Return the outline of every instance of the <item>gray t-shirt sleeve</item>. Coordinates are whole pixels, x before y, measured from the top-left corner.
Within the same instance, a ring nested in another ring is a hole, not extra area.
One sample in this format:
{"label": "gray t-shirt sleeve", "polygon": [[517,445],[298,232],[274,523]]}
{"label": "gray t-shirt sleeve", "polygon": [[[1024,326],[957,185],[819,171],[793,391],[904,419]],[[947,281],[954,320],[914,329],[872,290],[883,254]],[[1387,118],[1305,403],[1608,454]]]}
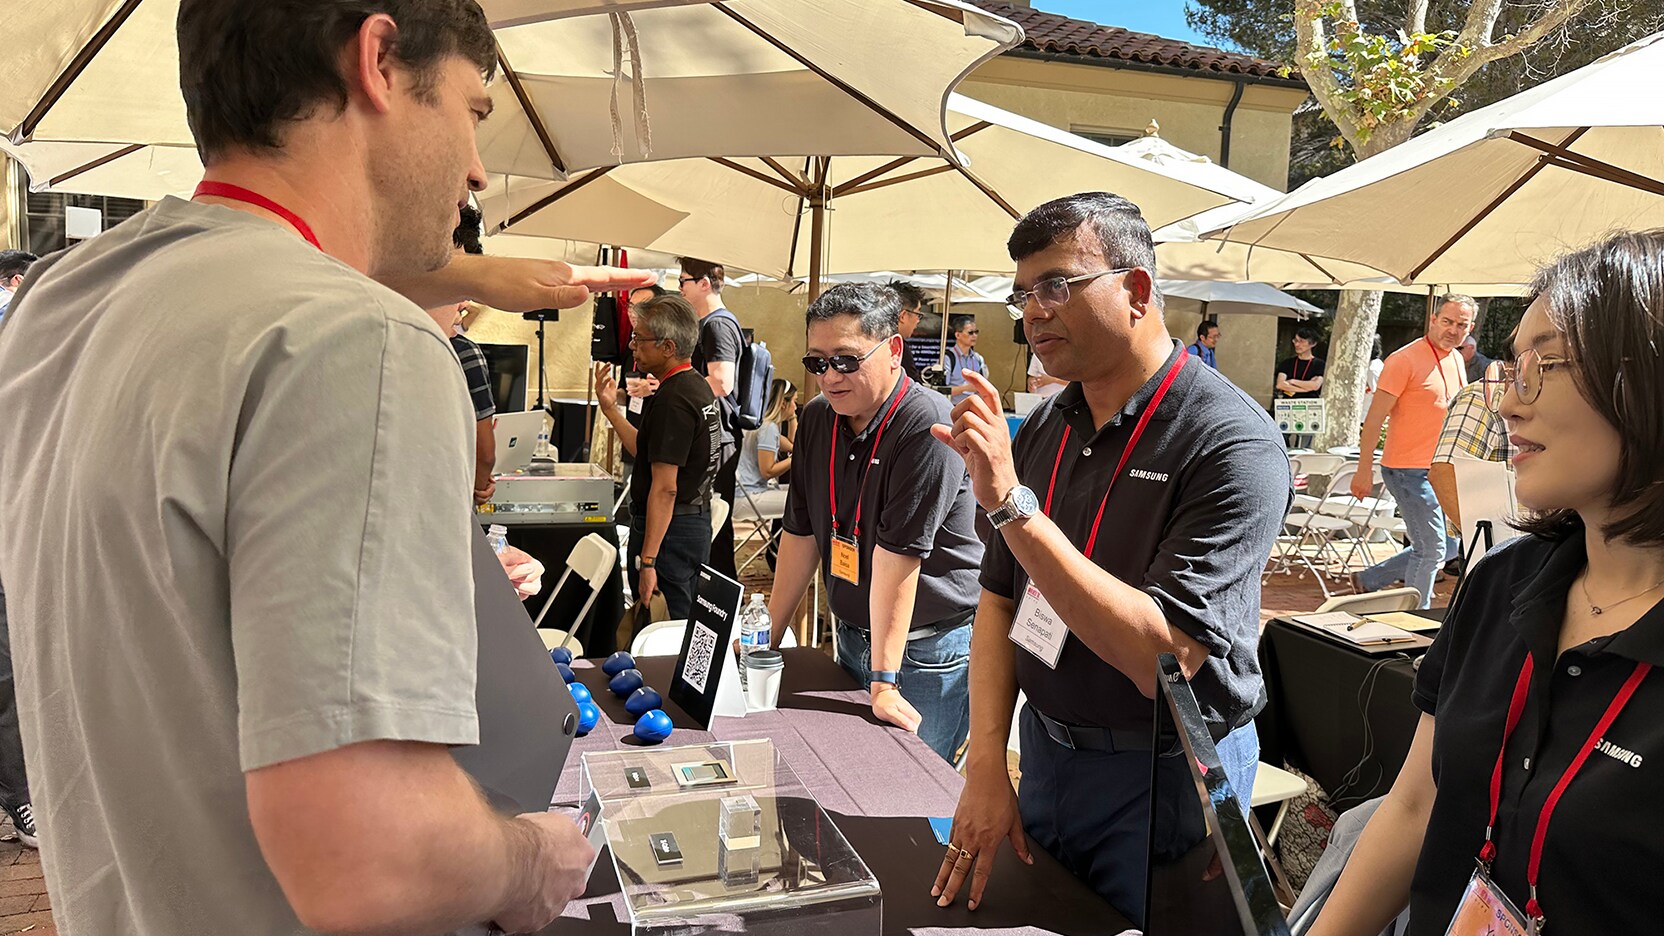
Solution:
{"label": "gray t-shirt sleeve", "polygon": [[[238,695],[240,760],[245,771],[365,741],[391,739],[450,744],[476,743],[475,691],[476,641],[471,558],[470,447],[473,425],[460,370],[442,336],[366,289],[364,304],[313,332],[289,334],[281,350],[253,361],[229,477],[226,536],[232,636]],[[385,314],[363,315],[364,306],[378,303]]]}
{"label": "gray t-shirt sleeve", "polygon": [[1168,621],[1220,658],[1227,656],[1233,644],[1256,643],[1261,575],[1292,496],[1286,458],[1279,447],[1267,441],[1243,439],[1197,458],[1141,587],[1156,600]]}

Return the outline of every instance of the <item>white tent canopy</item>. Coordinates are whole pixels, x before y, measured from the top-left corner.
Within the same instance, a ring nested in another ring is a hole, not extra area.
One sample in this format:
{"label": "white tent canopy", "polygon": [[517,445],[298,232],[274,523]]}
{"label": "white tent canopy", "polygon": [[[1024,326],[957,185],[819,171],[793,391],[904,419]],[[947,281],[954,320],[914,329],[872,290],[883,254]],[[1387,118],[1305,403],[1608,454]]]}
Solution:
{"label": "white tent canopy", "polygon": [[480,198],[490,230],[644,247],[672,254],[699,256],[775,276],[814,274],[812,259],[823,259],[822,273],[886,270],[1012,270],[1004,242],[1016,217],[1051,198],[1088,190],[1117,190],[1137,202],[1153,225],[1168,223],[1232,201],[1232,195],[1213,189],[1194,165],[1160,166],[960,95],[951,96],[947,126],[966,162],[927,157],[881,158],[682,160],[627,165],[558,183],[511,177],[497,179]]}
{"label": "white tent canopy", "polygon": [[1590,244],[1615,229],[1644,229],[1664,223],[1664,86],[1664,33],[1641,41],[1585,67],[1440,126],[1408,142],[1299,189],[1210,235],[1230,242],[1367,264],[1406,283],[1522,283],[1558,253]]}
{"label": "white tent canopy", "polygon": [[[556,180],[579,170],[643,159],[746,154],[859,154],[932,155],[952,151],[944,118],[947,92],[971,69],[1023,39],[1014,23],[953,0],[482,0],[496,31],[504,68],[491,89],[497,112],[480,129],[484,165],[493,170]],[[140,144],[168,147],[193,146],[181,97],[175,27],[179,0],[53,0],[13,4],[7,15],[8,32],[18,38],[0,61],[0,132],[15,143]],[[59,150],[28,162],[38,182],[73,170]],[[625,63],[615,76],[615,50]]]}
{"label": "white tent canopy", "polygon": [[[1324,310],[1263,283],[1251,282],[1243,283],[1173,280],[1157,278],[1157,287],[1163,296],[1190,299],[1201,303],[1205,315],[1232,314],[1275,315],[1304,319],[1314,315],[1326,314]],[[1004,298],[1013,290],[1013,277],[987,276],[973,280],[973,285],[988,297],[982,302],[997,302],[1004,308]]]}

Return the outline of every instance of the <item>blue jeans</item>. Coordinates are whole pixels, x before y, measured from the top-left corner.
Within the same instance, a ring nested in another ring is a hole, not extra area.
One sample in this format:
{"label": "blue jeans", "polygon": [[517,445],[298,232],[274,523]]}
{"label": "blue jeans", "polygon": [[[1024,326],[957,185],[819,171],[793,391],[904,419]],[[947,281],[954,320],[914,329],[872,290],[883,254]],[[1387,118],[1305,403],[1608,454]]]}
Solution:
{"label": "blue jeans", "polygon": [[1456,556],[1460,548],[1459,541],[1448,536],[1445,518],[1429,481],[1427,469],[1382,468],[1382,475],[1386,487],[1397,502],[1405,523],[1409,547],[1389,558],[1357,573],[1359,583],[1368,591],[1382,590],[1399,580],[1421,593],[1420,609],[1430,608],[1436,575],[1445,561]]}
{"label": "blue jeans", "polygon": [[[1020,815],[1028,838],[1055,858],[1139,928],[1144,922],[1148,850],[1166,843],[1151,843],[1152,751],[1138,750],[1112,753],[1065,748],[1050,737],[1029,704],[1020,712],[1021,780],[1018,786]],[[1251,720],[1215,745],[1234,794],[1247,814],[1260,753],[1255,725]],[[1181,797],[1195,798],[1197,791],[1183,756],[1162,758],[1162,801],[1165,812],[1182,812]],[[1175,823],[1167,830],[1178,834]]]}
{"label": "blue jeans", "polygon": [[[935,636],[908,642],[900,669],[900,693],[918,712],[921,720],[918,733],[928,746],[950,763],[954,763],[957,752],[967,739],[969,726],[968,672],[972,629],[968,624]],[[869,637],[855,626],[839,620],[837,624],[837,658],[840,665],[865,688],[871,682],[871,647]]]}
{"label": "blue jeans", "polygon": [[[686,620],[690,617],[700,568],[707,563],[711,552],[711,529],[709,511],[672,517],[655,560],[659,590],[664,594],[670,618]],[[632,518],[628,563],[633,593],[641,600],[638,582],[638,559],[645,537],[645,516]]]}

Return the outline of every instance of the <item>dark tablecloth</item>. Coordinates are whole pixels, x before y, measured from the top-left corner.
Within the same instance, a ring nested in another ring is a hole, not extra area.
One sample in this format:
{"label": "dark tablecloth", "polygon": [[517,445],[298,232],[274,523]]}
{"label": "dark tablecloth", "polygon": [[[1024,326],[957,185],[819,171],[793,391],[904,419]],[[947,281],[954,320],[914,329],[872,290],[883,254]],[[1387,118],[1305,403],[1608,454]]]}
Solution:
{"label": "dark tablecloth", "polygon": [[1412,659],[1405,655],[1374,656],[1278,619],[1267,624],[1260,643],[1260,660],[1266,682],[1268,705],[1256,719],[1263,761],[1277,765],[1286,762],[1312,776],[1328,793],[1337,812],[1387,792],[1407,756],[1420,716],[1411,699],[1415,672]]}
{"label": "dark tablecloth", "polygon": [[[884,933],[898,936],[999,931],[1010,936],[1117,934],[1127,927],[1124,919],[1044,852],[1034,848],[1035,866],[1024,866],[1007,848],[999,858],[978,911],[967,911],[962,897],[953,908],[939,909],[928,893],[945,850],[936,840],[925,818],[952,816],[963,779],[915,736],[879,722],[872,716],[866,693],[820,649],[787,649],[779,711],[713,720],[712,731],[701,731],[668,699],[664,708],[677,726],[667,745],[769,738],[880,881],[884,900]],[[606,678],[593,661],[579,661],[574,669],[602,708],[602,722],[586,737],[576,741],[555,796],[556,804],[577,802],[583,753],[616,750],[638,743],[631,731],[634,721],[606,688]],[[567,917],[544,932],[551,934],[627,934],[628,924],[610,857],[603,853],[585,897],[568,908]],[[648,684],[663,691],[669,685],[675,657],[657,657],[637,661]]]}
{"label": "dark tablecloth", "polygon": [[[620,545],[614,524],[513,525],[506,527],[509,543],[542,562],[546,569],[543,581],[545,592],[525,602],[528,613],[535,619],[543,607],[543,603],[565,570],[565,562],[573,546],[588,533],[597,533],[616,548]],[[603,585],[590,611],[574,630],[586,654],[603,658],[616,650],[616,629],[624,610],[624,593],[621,567],[613,571]],[[570,630],[589,593],[587,585],[574,576],[566,582],[542,622],[543,627]]]}

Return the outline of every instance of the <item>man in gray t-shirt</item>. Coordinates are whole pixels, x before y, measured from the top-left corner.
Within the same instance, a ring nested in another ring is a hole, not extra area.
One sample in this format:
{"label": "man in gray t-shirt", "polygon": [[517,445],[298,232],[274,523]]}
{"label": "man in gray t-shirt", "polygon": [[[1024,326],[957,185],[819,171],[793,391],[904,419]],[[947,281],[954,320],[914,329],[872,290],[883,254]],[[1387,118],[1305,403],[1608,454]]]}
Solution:
{"label": "man in gray t-shirt", "polygon": [[[473,296],[503,307],[539,308],[476,290],[444,268],[460,197],[483,184],[473,127],[492,105],[483,78],[495,69],[495,44],[482,12],[467,0],[427,3],[399,23],[354,5],[298,0],[180,0],[178,27],[181,81],[207,177],[194,202],[170,198],[90,241],[41,261],[0,327],[0,552],[26,748],[55,923],[64,936],[438,932],[492,920],[514,933],[544,927],[584,885],[592,852],[568,817],[541,812],[513,819],[495,815],[447,748],[477,741],[469,405],[455,357],[422,308]],[[547,266],[542,305],[576,305],[584,294],[561,281],[614,289],[640,281]]]}

